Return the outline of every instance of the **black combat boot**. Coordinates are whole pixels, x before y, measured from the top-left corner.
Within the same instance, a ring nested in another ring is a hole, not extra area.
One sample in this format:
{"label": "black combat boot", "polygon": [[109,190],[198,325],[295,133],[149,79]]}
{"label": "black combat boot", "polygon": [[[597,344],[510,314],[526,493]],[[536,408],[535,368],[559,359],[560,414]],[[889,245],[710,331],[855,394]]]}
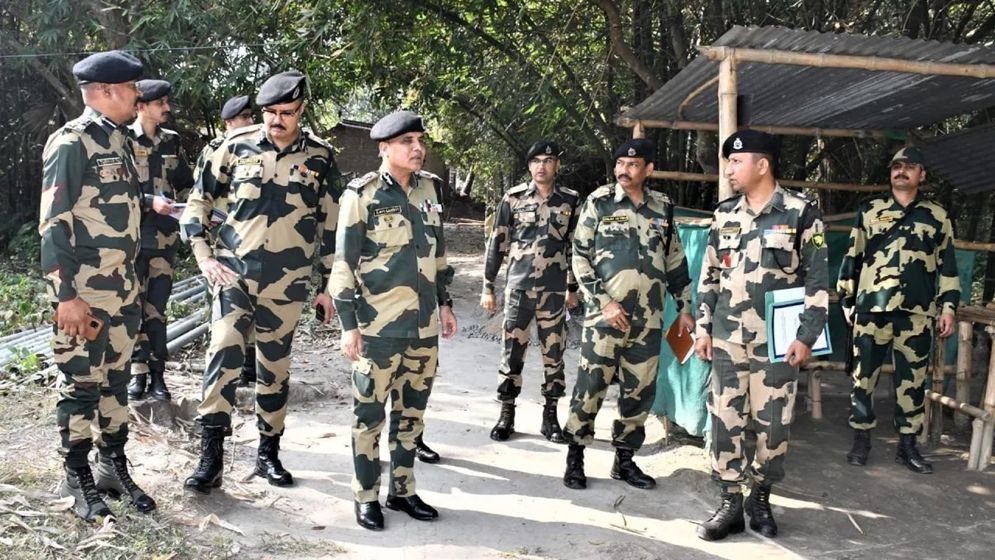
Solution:
{"label": "black combat boot", "polygon": [[171,395],[164,381],[164,374],[165,364],[160,362],[150,362],[149,365],[150,366],[148,395],[157,400],[166,401],[171,400]]}
{"label": "black combat boot", "polygon": [[932,465],[924,460],[916,447],[916,434],[900,434],[899,446],[896,453],[895,462],[903,464],[914,472],[921,474],[931,474],[933,471]]}
{"label": "black combat boot", "polygon": [[[148,381],[148,375],[144,373],[131,373],[131,377],[127,390],[130,401],[136,401],[144,399]],[[134,370],[134,364],[129,364],[132,371]]]}
{"label": "black combat boot", "polygon": [[239,385],[244,387],[254,385],[257,379],[256,366],[256,349],[254,344],[250,344],[246,346],[244,356],[244,362],[240,374]]}
{"label": "black combat boot", "polygon": [[501,407],[501,411],[497,422],[490,434],[491,439],[497,441],[507,441],[514,432],[515,405],[514,402],[502,402]]}
{"label": "black combat boot", "polygon": [[92,472],[89,465],[73,468],[65,466],[66,477],[59,486],[59,496],[64,497],[74,497],[73,512],[80,518],[91,523],[102,523],[104,519],[113,515],[111,511],[101,498],[95,484]]}
{"label": "black combat boot", "polygon": [[404,512],[414,519],[422,521],[432,521],[438,518],[439,515],[437,510],[423,501],[417,494],[406,497],[388,496],[385,502],[384,506],[391,510]]}
{"label": "black combat boot", "polygon": [[266,478],[270,485],[285,487],[293,485],[293,478],[290,472],[286,471],[283,467],[279,457],[279,448],[280,436],[272,436],[260,435],[260,440],[255,471],[255,475]]}
{"label": "black combat boot", "polygon": [[554,443],[565,443],[561,427],[558,421],[557,414],[557,398],[547,397],[543,410],[542,419],[541,434],[548,440]]}
{"label": "black combat boot", "polygon": [[616,448],[615,460],[610,474],[613,479],[618,480],[622,480],[632,486],[642,489],[653,489],[656,485],[655,479],[643,473],[633,460],[634,450],[623,448]]}
{"label": "black combat boot", "polygon": [[129,496],[133,505],[140,513],[150,513],[156,509],[156,502],[135,483],[129,474],[127,457],[122,454],[114,457],[105,456],[101,451],[98,455],[95,481],[97,489],[116,499],[124,495]]}
{"label": "black combat boot", "polygon": [[360,526],[369,530],[378,531],[384,529],[384,519],[381,507],[378,501],[370,502],[355,502],[355,514],[357,522]]}
{"label": "black combat boot", "polygon": [[706,521],[700,524],[697,530],[698,537],[707,541],[722,540],[730,534],[740,533],[745,530],[743,497],[740,492],[730,492],[724,487],[721,495],[722,503],[712,516]]}
{"label": "black combat boot", "polygon": [[584,445],[569,444],[566,462],[566,468],[563,480],[565,486],[572,489],[585,489],[587,486],[587,480],[584,471]]}
{"label": "black combat boot", "polygon": [[754,483],[752,487],[751,492],[744,505],[745,512],[750,516],[750,528],[768,538],[774,538],[777,534],[777,526],[773,516],[769,500],[770,500],[771,488],[763,485]]}
{"label": "black combat boot", "polygon": [[423,440],[423,435],[419,435],[414,441],[416,446],[415,450],[417,458],[421,461],[427,463],[436,463],[440,461],[440,455],[425,444]]}
{"label": "black combat boot", "polygon": [[219,488],[222,484],[223,462],[223,449],[225,434],[224,428],[205,428],[202,437],[202,446],[200,459],[195,472],[185,480],[185,488],[203,494],[210,494],[212,488]]}
{"label": "black combat boot", "polygon": [[856,466],[865,466],[870,452],[871,446],[870,430],[854,429],[854,440],[852,448],[847,455],[847,460],[848,464]]}

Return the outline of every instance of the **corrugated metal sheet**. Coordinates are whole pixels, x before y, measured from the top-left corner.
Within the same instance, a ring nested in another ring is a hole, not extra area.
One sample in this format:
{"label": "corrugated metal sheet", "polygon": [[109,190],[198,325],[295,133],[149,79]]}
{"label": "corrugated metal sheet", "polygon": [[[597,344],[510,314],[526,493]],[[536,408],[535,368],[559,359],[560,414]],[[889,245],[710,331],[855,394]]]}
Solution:
{"label": "corrugated metal sheet", "polygon": [[[738,90],[746,99],[748,121],[743,124],[821,128],[881,129],[911,129],[977,110],[995,106],[995,79],[978,79],[853,69],[820,68],[780,64],[741,63],[737,71]],[[909,60],[966,64],[995,64],[995,48],[899,38],[824,33],[775,27],[734,27],[719,39],[714,46],[880,57]],[[631,119],[717,122],[717,83],[701,93],[678,115],[678,107],[690,93],[717,75],[719,63],[699,57],[650,97],[623,115]]]}
{"label": "corrugated metal sheet", "polygon": [[928,173],[937,173],[961,191],[969,194],[995,190],[995,175],[991,171],[991,153],[995,146],[995,125],[971,129],[957,133],[928,139],[921,147],[927,162]]}

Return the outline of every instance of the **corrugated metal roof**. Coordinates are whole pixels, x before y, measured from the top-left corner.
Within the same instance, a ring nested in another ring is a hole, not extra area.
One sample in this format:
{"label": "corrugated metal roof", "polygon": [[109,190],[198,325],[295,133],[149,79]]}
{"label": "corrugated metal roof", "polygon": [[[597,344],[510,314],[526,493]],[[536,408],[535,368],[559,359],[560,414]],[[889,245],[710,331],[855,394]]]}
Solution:
{"label": "corrugated metal roof", "polygon": [[991,172],[991,152],[995,144],[995,124],[948,135],[927,139],[921,147],[927,162],[927,172],[937,173],[961,191],[969,194],[995,190],[995,176]]}
{"label": "corrugated metal roof", "polygon": [[[995,106],[995,80],[856,69],[820,68],[808,66],[743,62],[737,68],[738,91],[746,97],[748,121],[743,124],[816,128],[873,129],[911,129],[977,110]],[[834,34],[774,27],[733,27],[712,46],[878,57],[929,62],[943,62],[963,64],[995,64],[995,50],[989,47],[918,40],[901,37],[877,37],[847,34]],[[678,108],[688,95],[717,75],[719,64],[699,56],[659,90],[622,116],[633,119],[717,123],[717,83],[700,93],[678,115]]]}

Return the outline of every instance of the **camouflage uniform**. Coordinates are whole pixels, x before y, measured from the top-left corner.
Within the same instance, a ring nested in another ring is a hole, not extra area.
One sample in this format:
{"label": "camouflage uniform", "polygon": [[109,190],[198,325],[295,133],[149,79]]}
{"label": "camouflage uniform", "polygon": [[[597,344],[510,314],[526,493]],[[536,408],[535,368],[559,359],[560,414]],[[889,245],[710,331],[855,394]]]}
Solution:
{"label": "camouflage uniform", "polygon": [[483,293],[494,294],[494,283],[506,254],[509,259],[504,310],[504,349],[499,374],[498,400],[512,403],[521,392],[524,358],[529,340],[529,326],[535,320],[544,364],[543,397],[561,398],[565,391],[563,356],[566,321],[565,306],[566,290],[576,291],[577,287],[570,269],[570,238],[576,225],[579,193],[556,185],[548,198],[543,198],[533,182],[514,187],[505,194],[498,208],[496,220],[486,246]]}
{"label": "camouflage uniform", "polygon": [[[690,279],[683,247],[672,222],[672,203],[665,195],[644,188],[644,202],[636,207],[619,184],[598,187],[582,205],[573,241],[572,268],[584,297],[585,307],[580,364],[564,435],[568,443],[587,446],[593,442],[595,419],[616,369],[620,377],[619,419],[613,424],[612,443],[617,448],[638,450],[645,438],[644,424],[654,400],[666,289],[674,296],[679,314],[690,310]],[[602,309],[612,301],[620,303],[628,315],[630,329],[623,332],[609,326],[603,318]]]}
{"label": "camouflage uniform", "polygon": [[[173,262],[178,245],[179,223],[174,217],[150,212],[144,214],[141,224],[141,246],[136,265],[136,270],[141,288],[142,321],[140,333],[132,359],[131,374],[144,374],[150,371],[163,372],[168,357],[166,333],[166,306],[172,290],[173,278]],[[151,208],[153,196],[162,196],[177,202],[182,202],[193,182],[192,171],[181,149],[180,136],[174,131],[158,127],[154,138],[147,137],[140,122],[136,120],[129,128],[132,135],[135,160],[143,197],[147,206]]]}
{"label": "camouflage uniform", "polygon": [[[53,340],[54,356],[60,375],[56,415],[62,442],[61,449],[69,469],[88,467],[87,456],[95,440],[102,457],[122,457],[128,436],[127,366],[139,328],[140,310],[137,302],[139,289],[134,264],[138,252],[141,203],[135,167],[127,130],[90,107],[78,118],[67,123],[49,137],[44,150],[43,189],[40,212],[41,258],[52,306],[81,297],[91,308],[92,314],[105,323],[96,341],[86,341],[81,337],[70,337],[55,327]],[[100,430],[94,439],[92,431],[95,425]]]}
{"label": "camouflage uniform", "polygon": [[720,203],[714,214],[699,285],[698,337],[710,336],[714,342],[709,409],[711,413],[712,477],[731,492],[739,492],[739,484],[745,482],[744,432],[753,431],[757,437],[755,457],[748,470],[751,477],[759,484],[769,487],[784,477],[783,463],[787,448],[796,392],[798,368],[783,362],[771,363],[768,353],[764,295],[773,290],[805,286],[805,308],[797,335],[798,340],[811,347],[823,332],[828,310],[828,265],[821,212],[812,200],[800,194],[785,190],[778,185],[766,206],[757,213],[752,210],[744,196],[738,195]]}
{"label": "camouflage uniform", "polygon": [[[932,342],[932,325],[938,313],[954,314],[960,298],[960,286],[953,244],[953,227],[946,211],[936,202],[927,198],[920,192],[908,207],[902,207],[889,192],[864,201],[858,208],[856,222],[851,232],[849,248],[842,262],[837,288],[844,307],[852,308],[856,311],[853,338],[855,363],[849,423],[856,430],[869,430],[877,425],[871,398],[890,344],[893,348],[895,365],[894,383],[897,397],[894,418],[895,429],[901,434],[918,434],[923,422],[925,385]],[[865,248],[871,244],[874,254],[866,254]]]}
{"label": "camouflage uniform", "polygon": [[[256,412],[259,434],[278,437],[283,434],[289,384],[289,356],[294,332],[309,291],[309,283],[316,240],[319,246],[319,268],[323,282],[328,276],[333,258],[339,184],[331,145],[302,129],[297,140],[281,152],[268,138],[261,124],[231,132],[205,165],[191,193],[181,224],[198,262],[213,257],[239,275],[238,283],[230,286],[213,286],[212,325],[203,383],[204,397],[198,409],[200,423],[206,428],[220,428],[230,433],[236,386],[244,359],[247,332],[253,329],[259,351],[257,358]],[[232,211],[217,229],[217,250],[213,250],[208,241],[207,226],[215,200],[228,197]]]}
{"label": "camouflage uniform", "polygon": [[354,420],[352,434],[355,474],[352,485],[357,504],[377,501],[381,477],[379,441],[386,420],[385,405],[388,395],[392,402],[388,437],[391,459],[390,496],[407,497],[416,495],[414,471],[415,440],[424,431],[423,417],[436,372],[438,344],[438,305],[451,305],[448,289],[454,270],[447,264],[438,191],[439,178],[423,171],[412,174],[412,188],[408,194],[387,171],[370,173],[351,182],[342,196],[336,258],[328,286],[344,331],[359,329],[363,340],[363,355],[353,366]]}

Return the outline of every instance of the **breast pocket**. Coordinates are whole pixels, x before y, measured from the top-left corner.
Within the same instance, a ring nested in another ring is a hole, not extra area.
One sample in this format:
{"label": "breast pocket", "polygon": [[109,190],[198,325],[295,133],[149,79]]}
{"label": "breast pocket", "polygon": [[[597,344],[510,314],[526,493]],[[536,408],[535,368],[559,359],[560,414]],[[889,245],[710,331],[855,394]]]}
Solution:
{"label": "breast pocket", "polygon": [[783,233],[764,234],[761,240],[762,254],[761,265],[765,268],[774,270],[789,271],[793,271],[797,270],[798,264],[798,258],[794,249],[795,235]]}
{"label": "breast pocket", "polygon": [[369,239],[381,247],[388,248],[395,248],[403,246],[410,242],[412,238],[410,223],[405,219],[399,215],[395,217],[382,217],[373,227],[368,234]]}
{"label": "breast pocket", "polygon": [[241,200],[253,200],[261,198],[262,172],[262,165],[240,165],[233,168],[232,172],[231,191],[235,194],[235,198]]}
{"label": "breast pocket", "polygon": [[529,245],[536,240],[538,232],[538,214],[534,211],[528,211],[524,212],[516,212],[514,215],[514,222],[511,231],[511,238],[513,242],[517,242],[524,245]]}
{"label": "breast pocket", "polygon": [[721,236],[719,239],[716,252],[719,263],[719,267],[725,271],[729,271],[737,267],[741,258],[740,243],[740,236]]}

